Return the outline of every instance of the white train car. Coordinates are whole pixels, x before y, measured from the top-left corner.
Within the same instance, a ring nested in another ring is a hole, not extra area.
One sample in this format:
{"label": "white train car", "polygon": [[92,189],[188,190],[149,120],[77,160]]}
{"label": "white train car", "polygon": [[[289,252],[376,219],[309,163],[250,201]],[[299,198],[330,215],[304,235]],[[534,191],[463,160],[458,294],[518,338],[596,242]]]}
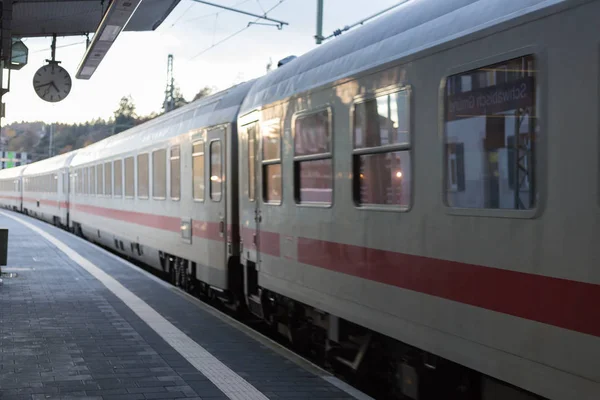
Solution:
{"label": "white train car", "polygon": [[336,360],[351,369],[359,369],[375,347],[386,349],[379,365],[371,369],[378,372],[391,360],[390,381],[408,398],[447,398],[518,399],[541,395],[550,399],[600,399],[600,245],[598,150],[600,0],[421,0],[408,2],[393,13],[330,42],[268,74],[253,86],[240,110],[240,203],[245,289],[251,310],[271,321],[294,341],[304,342],[316,326],[322,327],[322,349],[339,355]]}
{"label": "white train car", "polygon": [[185,276],[189,275],[220,292],[233,287],[241,287],[238,241],[237,168],[237,116],[240,105],[251,84],[250,81],[197,101],[146,123],[81,149],[73,160],[70,171],[73,177],[71,210],[73,229],[91,240],[146,263],[170,275],[176,284],[187,284]]}
{"label": "white train car", "polygon": [[69,165],[77,151],[72,151],[50,158],[27,165],[22,175],[23,193],[23,212],[27,214],[59,226],[69,226]]}
{"label": "white train car", "polygon": [[22,175],[27,165],[24,165],[16,167],[8,168],[0,170],[0,206],[16,211],[21,212],[23,203],[22,192]]}

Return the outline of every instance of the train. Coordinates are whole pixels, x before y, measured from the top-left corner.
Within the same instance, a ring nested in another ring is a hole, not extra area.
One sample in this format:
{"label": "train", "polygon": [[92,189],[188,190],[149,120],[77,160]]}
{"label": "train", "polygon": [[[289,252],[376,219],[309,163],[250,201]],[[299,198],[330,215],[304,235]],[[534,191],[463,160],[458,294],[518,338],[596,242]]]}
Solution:
{"label": "train", "polygon": [[0,205],[52,223],[158,270],[179,287],[219,300],[234,310],[245,309],[295,346],[354,376],[369,376],[388,390],[385,398],[432,399],[600,399],[600,181],[599,154],[600,0],[412,0],[374,21],[296,57],[290,57],[268,74],[206,97],[86,147],[25,166],[0,171]]}

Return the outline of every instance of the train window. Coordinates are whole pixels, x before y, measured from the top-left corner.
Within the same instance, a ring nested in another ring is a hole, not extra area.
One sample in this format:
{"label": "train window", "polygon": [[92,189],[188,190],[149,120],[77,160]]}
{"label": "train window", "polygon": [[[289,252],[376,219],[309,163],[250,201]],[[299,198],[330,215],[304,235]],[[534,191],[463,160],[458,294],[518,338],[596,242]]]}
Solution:
{"label": "train window", "polygon": [[149,155],[146,153],[137,155],[137,190],[138,198],[145,199],[149,198]]}
{"label": "train window", "polygon": [[105,187],[104,191],[105,195],[110,196],[112,196],[112,179],[113,181],[112,172],[112,162],[108,162],[104,164],[104,187]]}
{"label": "train window", "polygon": [[193,143],[192,155],[193,177],[193,196],[194,200],[204,201],[205,184],[204,163],[204,152],[205,146],[203,141],[200,141]]}
{"label": "train window", "polygon": [[99,195],[103,195],[104,193],[103,172],[103,164],[100,164],[96,165],[96,193]]}
{"label": "train window", "polygon": [[445,93],[444,131],[446,167],[445,199],[447,206],[463,208],[524,210],[534,208],[536,199],[535,170],[537,119],[535,106],[536,98],[536,73],[533,56],[528,55],[447,77]]}
{"label": "train window", "polygon": [[134,190],[135,184],[135,174],[134,157],[127,157],[124,164],[125,170],[125,196],[130,198],[134,197],[135,189]]}
{"label": "train window", "polygon": [[90,193],[91,195],[95,195],[96,193],[96,177],[95,166],[91,166],[90,168],[89,166],[89,183]]}
{"label": "train window", "polygon": [[294,166],[295,182],[294,187],[296,203],[331,204],[333,196],[333,165],[331,151],[329,113],[328,109],[300,117],[295,120],[294,129]]}
{"label": "train window", "polygon": [[408,208],[411,203],[411,151],[410,128],[410,88],[405,88],[399,91],[378,96],[356,105],[354,111],[354,127],[353,136],[354,200],[358,205],[375,206],[391,206],[403,208]]}
{"label": "train window", "polygon": [[247,128],[248,146],[248,197],[249,201],[254,201],[255,199],[256,176],[255,172],[256,158],[256,124],[253,124]]}
{"label": "train window", "polygon": [[281,204],[282,200],[282,177],[281,154],[281,129],[279,119],[275,119],[267,122],[261,126],[262,146],[263,187],[263,202],[271,204]]}
{"label": "train window", "polygon": [[210,143],[210,195],[211,200],[218,202],[221,200],[222,194],[223,169],[222,166],[222,148],[220,139]]}
{"label": "train window", "polygon": [[170,197],[175,200],[179,200],[180,196],[181,174],[180,151],[180,146],[173,146],[170,150]]}
{"label": "train window", "polygon": [[152,188],[153,198],[158,199],[166,199],[166,149],[161,149],[153,152],[152,155],[152,169],[153,183]]}
{"label": "train window", "polygon": [[122,196],[122,185],[123,181],[122,166],[122,160],[116,160],[115,159],[113,168],[114,170],[114,194],[117,198]]}

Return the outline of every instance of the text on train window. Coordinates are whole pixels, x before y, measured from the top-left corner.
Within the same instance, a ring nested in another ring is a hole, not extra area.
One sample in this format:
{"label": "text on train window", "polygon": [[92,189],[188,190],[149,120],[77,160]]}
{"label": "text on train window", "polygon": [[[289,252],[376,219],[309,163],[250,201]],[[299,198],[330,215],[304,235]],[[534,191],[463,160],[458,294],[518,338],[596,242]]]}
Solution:
{"label": "text on train window", "polygon": [[127,157],[124,162],[125,182],[125,197],[134,197],[135,189],[134,190],[135,184],[135,172],[134,157]]}
{"label": "text on train window", "polygon": [[153,183],[152,188],[153,198],[164,199],[166,198],[166,149],[160,149],[152,153],[152,157]]}
{"label": "text on train window", "polygon": [[96,167],[96,180],[97,194],[99,195],[103,195],[104,193],[103,171],[103,164],[98,164]]}
{"label": "text on train window", "polygon": [[108,162],[104,164],[104,183],[105,189],[104,191],[105,195],[112,196],[112,162]]}
{"label": "text on train window", "polygon": [[446,83],[445,96],[444,131],[446,167],[445,199],[448,206],[464,208],[508,209],[530,209],[534,207],[536,198],[535,171],[537,116],[535,107],[536,73],[533,56],[525,56],[448,77]]}
{"label": "text on train window", "polygon": [[200,141],[193,143],[192,154],[193,180],[193,196],[194,200],[204,201],[205,184],[204,163],[204,150],[205,146],[203,141]]}
{"label": "text on train window", "polygon": [[221,201],[223,184],[222,183],[223,179],[222,162],[222,148],[220,140],[215,140],[210,143],[210,196],[211,200],[217,202]]}
{"label": "text on train window", "polygon": [[354,200],[359,205],[385,205],[406,208],[410,206],[411,198],[411,177],[410,102],[410,90],[406,88],[397,92],[383,95],[365,101],[356,105],[354,111],[353,152]]}
{"label": "text on train window", "polygon": [[331,204],[333,196],[333,164],[331,152],[329,114],[328,109],[308,115],[302,116],[297,118],[294,125],[294,188],[296,203],[302,203]]}
{"label": "text on train window", "polygon": [[180,198],[180,181],[181,177],[180,154],[180,146],[173,146],[170,150],[170,198],[177,200]]}
{"label": "text on train window", "polygon": [[249,201],[254,201],[255,199],[256,176],[255,172],[256,162],[256,124],[254,123],[247,128],[248,148],[248,197]]}
{"label": "text on train window", "polygon": [[149,157],[148,153],[147,153],[137,155],[137,186],[138,198],[144,199],[149,197]]}
{"label": "text on train window", "polygon": [[262,146],[263,189],[263,202],[273,204],[281,204],[282,198],[282,177],[281,154],[281,134],[280,121],[277,119],[272,121],[267,122],[261,126]]}
{"label": "text on train window", "polygon": [[118,197],[122,196],[122,182],[123,178],[122,169],[122,160],[115,160],[114,163],[114,195]]}

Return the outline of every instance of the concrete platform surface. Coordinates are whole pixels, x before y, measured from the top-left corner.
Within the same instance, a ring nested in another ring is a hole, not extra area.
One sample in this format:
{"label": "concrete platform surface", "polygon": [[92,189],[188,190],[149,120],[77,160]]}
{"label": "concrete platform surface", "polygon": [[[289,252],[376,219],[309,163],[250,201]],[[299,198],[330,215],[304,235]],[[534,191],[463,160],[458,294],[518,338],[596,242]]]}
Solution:
{"label": "concrete platform surface", "polygon": [[50,225],[16,213],[1,211],[0,226],[9,228],[8,266],[2,268],[3,273],[14,273],[14,277],[4,277],[0,289],[0,400],[24,399],[188,399],[365,399],[369,398],[299,359],[244,327],[134,266],[94,245]]}

